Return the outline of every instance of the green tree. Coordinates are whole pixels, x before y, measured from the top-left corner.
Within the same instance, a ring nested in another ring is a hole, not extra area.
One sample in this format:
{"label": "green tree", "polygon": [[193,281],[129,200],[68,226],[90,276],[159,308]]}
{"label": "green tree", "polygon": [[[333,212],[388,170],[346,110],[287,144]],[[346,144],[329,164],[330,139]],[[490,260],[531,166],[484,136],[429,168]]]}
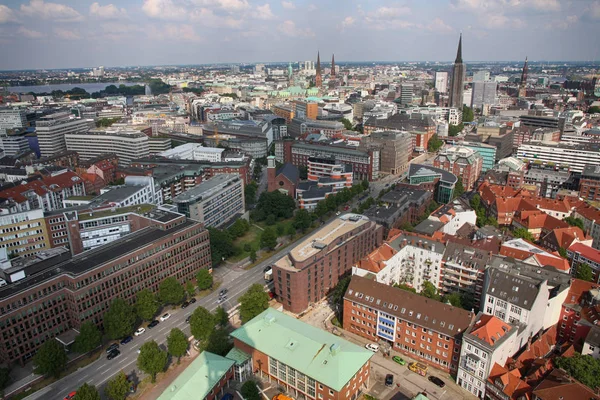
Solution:
{"label": "green tree", "polygon": [[56,339],[48,339],[38,350],[34,357],[33,362],[35,369],[35,373],[57,378],[64,369],[67,362],[67,356],[64,348]]}
{"label": "green tree", "polygon": [[194,297],[194,296],[196,293],[196,288],[193,282],[191,281],[187,281],[186,284],[185,289],[188,297]]}
{"label": "green tree", "polygon": [[583,355],[576,353],[570,357],[559,357],[554,360],[556,367],[564,369],[568,374],[593,390],[600,388],[600,360],[595,359],[589,355]]}
{"label": "green tree", "polygon": [[270,250],[272,250],[276,247],[277,243],[277,236],[275,231],[272,227],[268,227],[262,232],[261,236],[261,240],[260,241],[261,247],[266,248]]}
{"label": "green tree", "polygon": [[351,277],[347,276],[340,279],[334,288],[331,295],[331,302],[338,314],[338,319],[343,322],[343,298],[345,294],[350,283]]}
{"label": "green tree", "polygon": [[417,293],[416,289],[407,285],[403,283],[397,283],[393,285],[393,286],[402,290],[404,290],[413,293]]}
{"label": "green tree", "polygon": [[296,233],[296,229],[294,225],[295,224],[289,224],[286,232],[290,237],[291,240]]}
{"label": "green tree", "polygon": [[453,292],[446,296],[444,296],[444,300],[445,302],[449,302],[452,306],[462,308],[462,297],[460,293],[458,292]]}
{"label": "green tree", "polygon": [[223,260],[235,254],[235,248],[231,237],[228,232],[222,231],[216,228],[208,227],[207,229],[210,235],[210,241],[211,253],[212,265],[215,266],[219,265]]}
{"label": "green tree", "polygon": [[79,353],[86,353],[100,346],[102,339],[102,334],[96,325],[91,321],[85,321],[81,326],[78,334],[73,344],[73,350]]}
{"label": "green tree", "polygon": [[109,339],[118,339],[130,335],[133,331],[136,318],[133,307],[124,300],[120,298],[116,298],[112,302],[108,310],[103,317],[103,324],[105,333]]}
{"label": "green tree", "polygon": [[77,389],[76,394],[73,398],[73,400],[101,400],[100,394],[94,385],[90,385],[85,383]]}
{"label": "green tree", "polygon": [[293,212],[296,207],[296,204],[293,198],[277,190],[270,192],[263,192],[260,196],[257,203],[255,216],[257,221],[265,220],[270,215],[274,215],[275,220],[287,219],[293,217]]}
{"label": "green tree", "polygon": [[304,209],[299,209],[296,213],[294,217],[294,222],[293,222],[295,229],[299,230],[303,233],[311,226],[312,222],[311,216],[310,215],[308,211]]}
{"label": "green tree", "polygon": [[463,195],[465,191],[465,189],[463,185],[462,178],[459,177],[456,184],[455,183],[454,194],[454,198],[457,198]]}
{"label": "green tree", "polygon": [[225,311],[223,307],[219,306],[215,311],[215,323],[222,327],[228,326],[229,322],[229,316],[227,312]]}
{"label": "green tree", "polygon": [[591,106],[593,107],[589,107],[587,112],[590,114],[596,114],[600,113],[600,106]]}
{"label": "green tree", "polygon": [[104,390],[105,395],[112,400],[124,400],[127,396],[131,385],[128,379],[126,374],[121,370],[116,376],[108,381],[106,386]]}
{"label": "green tree", "polygon": [[247,322],[261,313],[268,308],[269,297],[261,284],[255,284],[250,286],[246,293],[239,298],[240,304],[240,318],[243,324]]}
{"label": "green tree", "polygon": [[353,127],[352,122],[345,118],[343,118],[339,121],[345,126],[343,127],[347,130],[352,130]]}
{"label": "green tree", "polygon": [[152,320],[157,313],[159,309],[159,303],[154,294],[148,289],[142,289],[141,291],[137,292],[136,296],[135,309],[137,316],[143,320],[148,321]]}
{"label": "green tree", "polygon": [[461,307],[467,311],[471,311],[475,309],[476,299],[474,294],[470,292],[466,292],[461,294]]}
{"label": "green tree", "polygon": [[245,186],[244,190],[244,194],[246,205],[247,207],[256,203],[256,196],[258,188],[258,186],[256,182],[250,182],[249,184]]}
{"label": "green tree", "polygon": [[305,166],[300,166],[298,167],[299,173],[299,179],[302,180],[306,180],[308,177],[308,168]]}
{"label": "green tree", "polygon": [[576,278],[582,280],[590,282],[594,282],[594,276],[592,268],[586,263],[582,263],[577,266],[576,274]]}
{"label": "green tree", "polygon": [[234,223],[228,230],[229,235],[230,233],[231,238],[236,238],[241,237],[250,229],[250,225],[248,221],[246,219],[240,218],[239,217]]}
{"label": "green tree", "polygon": [[562,220],[566,222],[570,225],[572,226],[579,227],[583,232],[584,228],[584,223],[582,219],[570,216],[565,218]]}
{"label": "green tree", "polygon": [[422,285],[422,289],[420,293],[420,295],[431,299],[437,300],[441,299],[437,292],[437,288],[430,282],[429,281],[425,281]]}
{"label": "green tree", "polygon": [[214,315],[209,312],[205,307],[199,307],[195,309],[190,318],[190,329],[192,334],[197,340],[202,341],[206,341],[210,335],[210,334],[215,328],[216,323]]}
{"label": "green tree", "polygon": [[159,299],[165,304],[180,304],[183,300],[185,296],[185,291],[183,287],[175,277],[168,277],[161,282],[159,286]]}
{"label": "green tree", "polygon": [[462,121],[465,122],[471,122],[474,120],[474,116],[473,111],[472,109],[464,105],[463,106],[463,112]]}
{"label": "green tree", "polygon": [[177,328],[173,328],[167,338],[167,345],[168,351],[172,356],[177,357],[177,364],[180,364],[180,358],[187,353],[188,345],[188,341],[187,337],[181,330]]}
{"label": "green tree", "polygon": [[444,144],[444,142],[440,139],[439,138],[437,134],[434,134],[430,139],[428,143],[428,151],[431,152],[437,152]]}
{"label": "green tree", "polygon": [[254,248],[251,248],[249,255],[249,257],[252,263],[253,263],[257,260],[257,256],[256,251]]}
{"label": "green tree", "polygon": [[197,284],[200,291],[210,289],[213,285],[213,277],[211,273],[206,269],[200,269],[196,275]]}
{"label": "green tree", "polygon": [[241,389],[241,393],[244,399],[247,400],[261,400],[261,397],[260,392],[257,385],[254,381],[250,380],[248,380],[242,385]]}
{"label": "green tree", "polygon": [[265,224],[269,226],[272,226],[276,224],[277,220],[274,214],[269,214],[265,220]]}
{"label": "green tree", "polygon": [[281,223],[276,225],[276,232],[278,237],[280,237],[284,235],[286,230],[285,225]]}
{"label": "green tree", "polygon": [[231,350],[233,346],[229,338],[228,332],[223,328],[215,328],[208,337],[207,342],[205,349],[206,351],[223,356],[224,356]]}
{"label": "green tree", "polygon": [[460,134],[464,128],[464,126],[461,122],[459,125],[455,125],[451,124],[449,126],[448,132],[448,136],[453,137],[458,136],[459,132]]}
{"label": "green tree", "polygon": [[137,361],[138,368],[151,376],[151,382],[155,384],[157,373],[164,371],[167,363],[168,356],[166,351],[161,350],[156,342],[153,339],[152,341],[146,342],[141,346]]}
{"label": "green tree", "polygon": [[481,198],[479,194],[476,194],[471,198],[470,203],[471,207],[476,211],[480,209],[482,207],[481,202]]}
{"label": "green tree", "polygon": [[565,248],[561,247],[558,250],[559,255],[564,258],[568,258],[567,250]]}
{"label": "green tree", "polygon": [[531,233],[525,228],[518,228],[513,231],[513,236],[516,238],[521,238],[528,241],[533,242],[535,241],[535,239]]}

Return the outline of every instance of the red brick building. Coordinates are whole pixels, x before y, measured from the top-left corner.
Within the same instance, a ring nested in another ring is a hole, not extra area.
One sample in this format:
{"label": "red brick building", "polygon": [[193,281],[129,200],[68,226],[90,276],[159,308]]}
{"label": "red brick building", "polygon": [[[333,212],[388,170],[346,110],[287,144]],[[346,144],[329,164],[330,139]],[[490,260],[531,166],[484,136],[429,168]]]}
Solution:
{"label": "red brick building", "polygon": [[458,368],[462,335],[474,323],[475,314],[410,292],[354,275],[344,297],[343,318],[343,329],[377,342],[389,343],[393,351],[402,353],[448,372],[455,373]]}
{"label": "red brick building", "polygon": [[285,309],[294,313],[300,313],[312,304],[320,301],[336,286],[341,276],[348,274],[356,263],[383,243],[384,228],[364,216],[355,214],[343,214],[313,233],[273,265],[273,276],[275,293]]}
{"label": "red brick building", "polygon": [[295,198],[297,186],[299,181],[299,172],[297,167],[289,163],[287,163],[278,169],[276,169],[275,161],[275,157],[268,156],[267,175],[268,184],[267,189],[269,192],[279,190],[284,193],[293,198]]}
{"label": "red brick building", "polygon": [[439,153],[437,157],[434,159],[433,166],[449,172],[462,179],[462,184],[466,191],[470,191],[476,188],[476,183],[481,173],[483,162],[483,158],[478,153],[471,149],[464,147],[451,147]]}
{"label": "red brick building", "polygon": [[8,283],[0,288],[0,360],[7,363],[18,362],[23,363],[31,359],[43,343],[73,328],[77,329],[88,319],[101,326],[104,313],[115,298],[121,298],[133,304],[137,292],[146,288],[156,292],[161,281],[173,275],[182,284],[194,279],[196,273],[201,269],[211,269],[211,257],[208,231],[200,224],[192,221],[180,220],[164,226],[148,227],[128,236],[127,240],[114,242],[71,258],[67,251],[52,248],[52,253],[11,260],[13,266],[8,270],[3,270],[2,277]]}
{"label": "red brick building", "polygon": [[586,165],[583,170],[581,176],[580,180],[579,193],[580,197],[587,200],[596,201],[600,201],[600,167],[596,165]]}
{"label": "red brick building", "polygon": [[600,317],[597,307],[600,302],[600,298],[598,298],[598,284],[577,279],[573,279],[569,291],[561,309],[560,317],[558,323],[558,342],[565,342],[567,341],[573,344],[577,343],[581,339],[585,340],[586,337],[591,328]]}

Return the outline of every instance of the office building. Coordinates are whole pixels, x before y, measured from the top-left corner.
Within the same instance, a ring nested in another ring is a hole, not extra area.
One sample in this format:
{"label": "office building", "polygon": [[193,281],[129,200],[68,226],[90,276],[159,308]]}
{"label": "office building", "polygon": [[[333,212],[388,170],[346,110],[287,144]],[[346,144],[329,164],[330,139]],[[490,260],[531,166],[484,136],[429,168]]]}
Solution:
{"label": "office building", "polygon": [[536,128],[545,128],[560,129],[560,122],[558,117],[549,116],[533,115],[521,115],[519,118],[522,126],[535,129]]}
{"label": "office building", "polygon": [[117,155],[121,166],[129,166],[132,160],[140,158],[146,157],[150,154],[149,147],[149,142],[150,138],[146,135],[137,131],[87,131],[89,132],[70,133],[64,134],[66,145],[68,150],[76,151],[82,160],[92,159],[106,153],[113,153]]}
{"label": "office building", "polygon": [[399,187],[387,193],[380,199],[381,205],[377,204],[364,211],[363,215],[383,226],[388,230],[395,228],[400,228],[404,223],[416,224],[419,218],[425,213],[427,208],[433,199],[433,195],[428,191],[404,187]]}
{"label": "office building", "polygon": [[218,227],[231,221],[234,217],[239,216],[245,212],[245,206],[243,182],[238,175],[232,174],[219,174],[205,181],[176,197],[172,201],[177,207],[179,212],[196,221],[202,222],[207,227]]}
{"label": "office building", "polygon": [[326,114],[326,118],[340,120],[343,118],[348,120],[348,121],[352,122],[354,118],[353,112],[353,108],[351,105],[343,103],[327,103],[323,108],[324,113]]}
{"label": "office building", "polygon": [[180,160],[190,160],[201,161],[218,162],[222,162],[222,155],[225,149],[221,148],[205,147],[197,143],[186,143],[163,152],[159,154],[162,157]]}
{"label": "office building", "polygon": [[92,120],[78,119],[69,113],[65,112],[48,115],[41,118],[36,122],[36,129],[41,157],[49,157],[67,150],[65,138],[66,134],[74,134],[85,133],[94,125]]}
{"label": "office building", "polygon": [[321,301],[337,284],[340,277],[351,271],[351,267],[383,242],[383,227],[361,215],[349,213],[338,217],[309,236],[273,265],[274,288],[276,295],[286,310],[297,314],[303,312],[309,305]]}
{"label": "office building", "polygon": [[397,288],[379,283],[367,278],[353,276],[344,297],[344,314],[343,325],[344,329],[370,340],[376,340],[389,346],[392,352],[404,354],[442,370],[455,374],[458,368],[463,333],[474,323],[475,315],[471,312]]}
{"label": "office building", "polygon": [[366,120],[364,124],[364,131],[365,135],[370,135],[376,131],[384,131],[409,132],[413,137],[413,150],[420,152],[426,151],[430,139],[436,132],[436,124],[433,118],[427,114],[417,113],[403,114],[395,114],[385,119],[380,119],[373,117]]}
{"label": "office building", "polygon": [[165,227],[148,227],[130,235],[126,241],[117,241],[73,257],[66,249],[51,249],[38,255],[10,260],[11,268],[0,271],[7,284],[0,288],[0,359],[6,363],[18,362],[22,364],[30,360],[43,343],[65,334],[72,337],[77,333],[71,329],[79,329],[82,323],[90,321],[101,326],[103,314],[107,311],[111,302],[116,298],[124,299],[131,304],[139,290],[148,289],[157,294],[160,282],[167,277],[173,276],[182,284],[192,280],[200,269],[210,269],[211,263],[209,233],[201,224],[184,220]]}
{"label": "office building", "polygon": [[30,255],[51,247],[50,240],[50,235],[44,220],[44,212],[40,209],[36,209],[26,211],[16,212],[9,214],[0,214],[0,250],[5,249],[7,254],[11,257],[21,255]]}
{"label": "office building", "polygon": [[493,81],[479,81],[473,82],[471,102],[470,107],[474,109],[484,110],[484,107],[488,107],[496,104],[497,90],[497,83]]}
{"label": "office building", "polygon": [[496,157],[497,149],[495,146],[481,143],[473,142],[462,142],[459,146],[470,149],[474,151],[482,157],[482,165],[481,172],[484,173],[493,168],[496,163]]}
{"label": "office building", "polygon": [[482,82],[489,81],[490,79],[490,72],[485,70],[481,70],[474,73],[473,74],[473,83],[478,82]]}
{"label": "office building", "polygon": [[435,90],[441,93],[445,93],[447,92],[448,80],[448,72],[436,72],[435,75]]}
{"label": "office building", "polygon": [[579,190],[579,196],[584,199],[594,201],[600,201],[600,165],[586,165],[583,169],[581,174]]}
{"label": "office building", "polygon": [[456,59],[452,69],[452,73],[449,94],[449,106],[452,107],[462,109],[463,105],[464,88],[464,84],[466,73],[466,66],[463,62],[462,57],[462,35],[461,33],[459,41]]}
{"label": "office building", "polygon": [[279,105],[274,105],[271,107],[271,111],[276,115],[284,119],[286,124],[289,124],[291,121],[295,116],[294,109],[290,106],[282,104],[277,104]]}
{"label": "office building", "polygon": [[462,180],[462,184],[466,191],[470,191],[474,189],[477,181],[481,173],[483,164],[483,157],[470,148],[459,146],[454,146],[449,148],[442,150],[434,160],[434,167],[443,169],[453,174]]}
{"label": "office building", "polygon": [[23,128],[27,127],[27,111],[18,109],[0,109],[0,136],[6,135],[8,130]]}
{"label": "office building", "polygon": [[434,200],[439,203],[449,203],[454,197],[454,188],[459,179],[455,175],[443,169],[434,167],[428,165],[410,164],[408,176],[409,183],[407,185],[431,192],[434,196]]}
{"label": "office building", "polygon": [[360,148],[366,148],[373,147],[378,149],[380,154],[380,171],[387,174],[398,175],[405,173],[408,169],[409,161],[412,154],[412,135],[406,132],[375,131],[370,136],[362,138]]}
{"label": "office building", "polygon": [[304,118],[294,117],[291,122],[288,131],[290,136],[297,138],[304,137],[309,134],[322,134],[329,138],[337,138],[341,136],[345,129],[344,125],[338,121],[314,120]]}
{"label": "office building", "polygon": [[400,104],[405,105],[412,104],[413,93],[414,87],[412,84],[402,84],[400,87]]}
{"label": "office building", "polygon": [[313,400],[351,400],[359,398],[363,392],[370,388],[370,360],[374,353],[364,348],[323,330],[312,326],[284,313],[269,308],[230,334],[234,343],[234,350],[244,359],[250,370],[275,387],[285,387],[288,394],[300,399]]}
{"label": "office building", "polygon": [[568,167],[569,171],[582,173],[586,165],[600,165],[600,148],[597,144],[581,145],[565,145],[558,143],[554,144],[537,142],[519,144],[516,157],[526,163],[541,162],[560,167]]}
{"label": "office building", "polygon": [[318,115],[318,103],[307,100],[298,99],[300,100],[295,100],[292,104],[293,108],[292,110],[293,114],[292,118],[296,117],[296,118],[316,120]]}
{"label": "office building", "polygon": [[18,136],[0,136],[0,149],[4,151],[4,156],[8,156],[13,157],[30,151],[29,143],[26,137]]}

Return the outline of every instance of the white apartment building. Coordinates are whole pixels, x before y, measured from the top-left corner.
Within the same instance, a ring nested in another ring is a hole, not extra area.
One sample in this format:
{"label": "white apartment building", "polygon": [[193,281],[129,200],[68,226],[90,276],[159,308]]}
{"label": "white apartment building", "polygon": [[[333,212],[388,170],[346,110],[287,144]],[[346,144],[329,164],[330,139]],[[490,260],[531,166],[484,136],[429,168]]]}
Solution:
{"label": "white apartment building", "polygon": [[441,93],[446,93],[447,91],[448,79],[448,72],[435,72],[435,90]]}
{"label": "white apartment building", "polygon": [[5,136],[0,138],[0,148],[3,149],[5,156],[15,156],[21,154],[30,150],[29,144],[28,140],[24,137],[18,136]]}
{"label": "white apartment building", "polygon": [[596,326],[592,326],[588,334],[585,339],[581,353],[584,355],[589,355],[596,359],[600,359],[600,328]]}
{"label": "white apartment building", "polygon": [[82,134],[88,131],[94,124],[94,120],[78,119],[68,112],[63,112],[49,115],[41,118],[36,122],[36,131],[38,139],[41,157],[48,157],[60,152],[67,150],[66,140],[65,139],[67,134]]}
{"label": "white apartment building", "polygon": [[23,128],[27,126],[27,119],[25,110],[13,109],[2,109],[0,112],[0,136],[5,135],[9,129]]}
{"label": "white apartment building", "polygon": [[180,146],[170,149],[159,154],[160,156],[172,159],[202,161],[217,162],[221,162],[225,149],[221,148],[205,147],[197,143],[187,143]]}
{"label": "white apartment building", "polygon": [[543,162],[569,166],[571,172],[577,172],[581,173],[586,165],[600,165],[600,152],[598,147],[593,145],[567,145],[535,142],[521,144],[518,148],[516,157],[520,160],[530,162],[538,160]]}
{"label": "white apartment building", "polygon": [[87,132],[77,132],[64,134],[67,150],[72,150],[77,152],[82,160],[92,159],[106,153],[114,153],[118,155],[120,165],[127,166],[135,159],[146,157],[150,154],[149,149],[149,137],[144,134],[137,131],[91,131]]}

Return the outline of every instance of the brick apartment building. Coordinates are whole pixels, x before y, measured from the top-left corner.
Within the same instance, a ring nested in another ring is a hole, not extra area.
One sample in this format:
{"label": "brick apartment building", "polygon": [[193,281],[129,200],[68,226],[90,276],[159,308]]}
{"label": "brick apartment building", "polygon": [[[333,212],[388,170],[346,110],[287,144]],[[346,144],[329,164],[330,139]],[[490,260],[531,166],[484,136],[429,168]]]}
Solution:
{"label": "brick apartment building", "polygon": [[442,169],[451,173],[462,179],[462,184],[466,191],[471,191],[476,187],[476,183],[482,171],[483,159],[479,153],[467,147],[451,147],[439,153],[437,157],[434,159],[433,166]]}
{"label": "brick apartment building", "polygon": [[370,385],[370,359],[373,353],[330,333],[307,324],[293,317],[270,308],[231,333],[234,343],[234,349],[244,354],[253,372],[274,385],[282,387],[295,398],[309,400],[356,400]]}
{"label": "brick apartment building", "polygon": [[211,268],[209,232],[199,223],[180,218],[164,226],[148,227],[128,236],[126,240],[117,241],[73,257],[63,248],[51,249],[37,255],[10,260],[11,265],[1,269],[1,274],[6,283],[0,290],[0,361],[7,363],[17,362],[24,363],[32,358],[37,350],[44,342],[81,325],[88,320],[101,326],[103,314],[115,298],[122,298],[132,303],[137,292],[146,288],[156,292],[161,281],[170,276],[176,277],[182,284],[193,279],[198,270]]}
{"label": "brick apartment building", "polygon": [[600,166],[594,165],[586,165],[583,169],[580,180],[580,184],[579,189],[580,193],[580,197],[587,200],[596,201],[600,201]]}
{"label": "brick apartment building", "polygon": [[336,286],[340,277],[351,271],[352,266],[382,243],[384,228],[364,216],[350,213],[340,216],[309,236],[273,265],[274,288],[277,296],[285,309],[294,313],[300,313],[312,304],[317,302],[324,298],[328,292]]}
{"label": "brick apartment building", "polygon": [[343,329],[372,340],[389,344],[393,351],[400,352],[448,372],[457,373],[461,347],[462,335],[474,322],[476,314],[397,288],[379,283],[367,278],[353,276],[344,298],[343,315]]}

